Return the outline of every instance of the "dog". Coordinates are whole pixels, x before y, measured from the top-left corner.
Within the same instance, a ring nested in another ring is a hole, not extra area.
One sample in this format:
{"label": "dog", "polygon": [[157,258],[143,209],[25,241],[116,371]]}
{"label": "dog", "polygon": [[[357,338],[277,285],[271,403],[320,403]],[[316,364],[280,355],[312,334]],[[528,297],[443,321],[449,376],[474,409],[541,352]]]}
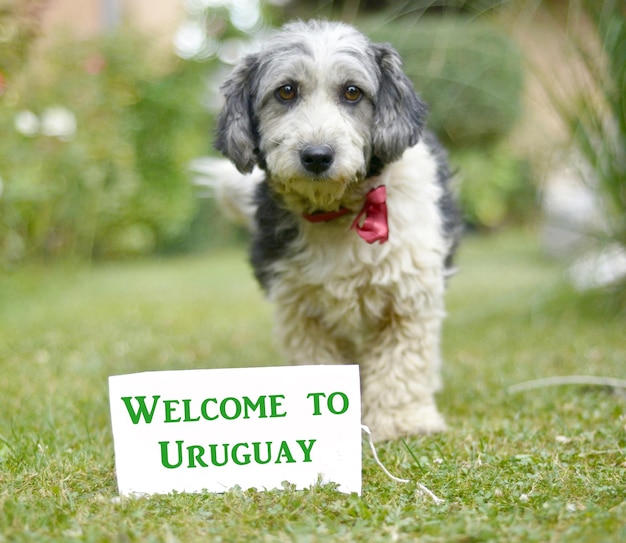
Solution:
{"label": "dog", "polygon": [[271,37],[260,51],[244,57],[220,89],[225,100],[217,122],[215,147],[233,163],[218,158],[203,169],[210,176],[219,205],[248,226],[252,234],[251,261],[255,275],[276,308],[276,334],[288,360],[294,364],[360,364],[363,420],[377,441],[445,430],[445,423],[436,406],[435,395],[440,388],[440,338],[444,309],[444,290],[461,230],[461,219],[451,191],[451,174],[445,151],[425,128],[427,108],[402,70],[401,58],[390,45],[374,43],[354,28],[341,22],[315,21],[289,23]]}

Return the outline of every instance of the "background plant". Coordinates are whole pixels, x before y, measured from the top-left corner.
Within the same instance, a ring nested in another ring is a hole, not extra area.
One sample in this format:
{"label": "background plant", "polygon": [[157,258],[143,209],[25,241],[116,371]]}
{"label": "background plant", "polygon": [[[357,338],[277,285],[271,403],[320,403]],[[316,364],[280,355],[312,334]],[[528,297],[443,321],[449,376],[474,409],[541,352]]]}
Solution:
{"label": "background plant", "polygon": [[[583,179],[588,183],[596,183],[604,202],[608,222],[606,235],[626,248],[626,7],[623,2],[612,0],[595,1],[585,0],[570,7],[568,23],[570,45],[575,55],[582,63],[592,85],[581,84],[579,79],[573,99],[563,100],[558,88],[550,88],[555,108],[571,134],[573,144],[592,168],[595,179]],[[591,36],[585,31],[583,24],[590,21],[592,30]]]}
{"label": "background plant", "polygon": [[40,59],[35,59],[23,69],[10,97],[0,104],[0,118],[3,129],[3,151],[0,166],[4,189],[0,203],[0,256],[5,262],[18,261],[30,255],[71,255],[88,258],[164,251],[186,231],[198,205],[185,168],[189,160],[208,148],[210,117],[202,103],[204,68],[170,55],[157,55],[150,51],[148,42],[130,31],[122,29],[77,47],[73,41],[61,40]]}
{"label": "background plant", "polygon": [[[525,44],[528,72],[541,92],[532,94],[545,118],[544,133],[533,126],[527,137],[535,136],[540,142],[532,152],[536,178],[544,180],[548,194],[548,210],[561,200],[569,203],[568,190],[578,197],[569,210],[567,203],[547,217],[548,224],[560,232],[555,239],[571,240],[562,252],[575,260],[571,274],[582,289],[608,284],[626,305],[626,102],[626,7],[623,2],[608,0],[558,3],[545,0],[528,0],[515,5],[501,20],[508,31]],[[548,30],[546,46],[539,49],[533,42]]]}
{"label": "background plant", "polygon": [[458,173],[460,199],[466,221],[477,227],[490,229],[511,221],[524,222],[532,219],[535,205],[535,188],[530,179],[527,160],[513,153],[506,143],[522,112],[523,66],[521,52],[513,40],[490,19],[475,16],[475,7],[470,11],[468,3],[460,3],[472,16],[462,12],[447,13],[445,17],[434,14],[416,17],[414,12],[404,15],[395,14],[364,19],[360,24],[373,40],[392,42],[403,58],[405,71],[429,106],[429,127],[436,132],[450,153],[453,165]]}
{"label": "background plant", "polygon": [[0,0],[0,97],[6,92],[8,82],[17,74],[27,58],[31,46],[40,33],[39,16],[47,0]]}
{"label": "background plant", "polygon": [[[626,5],[615,0],[604,0],[600,2],[586,0],[572,5],[570,16],[572,45],[594,83],[590,93],[581,88],[570,104],[564,103],[554,94],[556,108],[572,134],[573,142],[591,166],[597,178],[598,187],[603,195],[609,220],[608,236],[626,247],[626,47]],[[582,16],[592,23],[591,47],[578,27]]]}

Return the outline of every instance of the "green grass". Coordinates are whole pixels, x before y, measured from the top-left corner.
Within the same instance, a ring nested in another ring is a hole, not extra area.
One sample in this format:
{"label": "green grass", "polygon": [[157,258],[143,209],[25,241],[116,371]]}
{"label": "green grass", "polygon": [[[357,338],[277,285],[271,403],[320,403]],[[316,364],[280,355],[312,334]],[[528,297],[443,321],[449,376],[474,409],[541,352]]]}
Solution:
{"label": "green grass", "polygon": [[416,493],[416,486],[387,480],[364,447],[363,496],[343,495],[329,487],[263,492],[233,490],[224,494],[173,495],[118,500],[109,417],[107,376],[146,370],[281,364],[271,338],[270,309],[253,281],[243,251],[230,250],[203,257],[101,265],[88,269],[44,265],[0,278],[0,541],[181,541],[422,541],[427,542],[626,541],[626,422],[624,397],[600,387],[562,386],[508,395],[506,386],[526,380],[556,375],[587,374],[626,378],[626,317],[612,306],[611,299],[576,295],[563,286],[561,268],[543,257],[530,236],[518,233],[467,239],[459,257],[460,273],[451,281],[444,341],[445,387],[438,400],[451,428],[446,434],[379,445],[380,458],[394,475],[420,481],[446,500],[441,506]]}

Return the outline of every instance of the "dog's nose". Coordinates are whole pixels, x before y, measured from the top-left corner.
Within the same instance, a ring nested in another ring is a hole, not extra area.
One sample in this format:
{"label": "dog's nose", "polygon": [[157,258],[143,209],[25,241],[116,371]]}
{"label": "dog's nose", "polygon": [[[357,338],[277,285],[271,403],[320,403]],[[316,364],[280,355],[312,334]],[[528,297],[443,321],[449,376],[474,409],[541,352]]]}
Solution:
{"label": "dog's nose", "polygon": [[315,146],[311,145],[304,148],[300,153],[300,159],[302,164],[307,171],[318,174],[328,170],[334,159],[334,150],[328,145],[323,145]]}

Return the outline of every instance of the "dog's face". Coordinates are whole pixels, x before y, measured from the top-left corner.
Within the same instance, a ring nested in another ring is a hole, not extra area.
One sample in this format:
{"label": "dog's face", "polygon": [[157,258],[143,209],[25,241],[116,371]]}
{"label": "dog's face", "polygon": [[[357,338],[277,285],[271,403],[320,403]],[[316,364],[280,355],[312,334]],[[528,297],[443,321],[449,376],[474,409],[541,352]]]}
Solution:
{"label": "dog's face", "polygon": [[246,57],[222,87],[226,101],[218,122],[217,148],[233,161],[241,172],[250,172],[256,164],[265,169],[275,191],[304,211],[336,209],[348,187],[366,177],[372,162],[385,163],[398,159],[405,149],[417,142],[423,126],[426,108],[416,95],[409,80],[401,69],[401,62],[396,52],[387,45],[374,44],[353,28],[339,23],[314,22],[289,24],[272,39],[260,53]]}

